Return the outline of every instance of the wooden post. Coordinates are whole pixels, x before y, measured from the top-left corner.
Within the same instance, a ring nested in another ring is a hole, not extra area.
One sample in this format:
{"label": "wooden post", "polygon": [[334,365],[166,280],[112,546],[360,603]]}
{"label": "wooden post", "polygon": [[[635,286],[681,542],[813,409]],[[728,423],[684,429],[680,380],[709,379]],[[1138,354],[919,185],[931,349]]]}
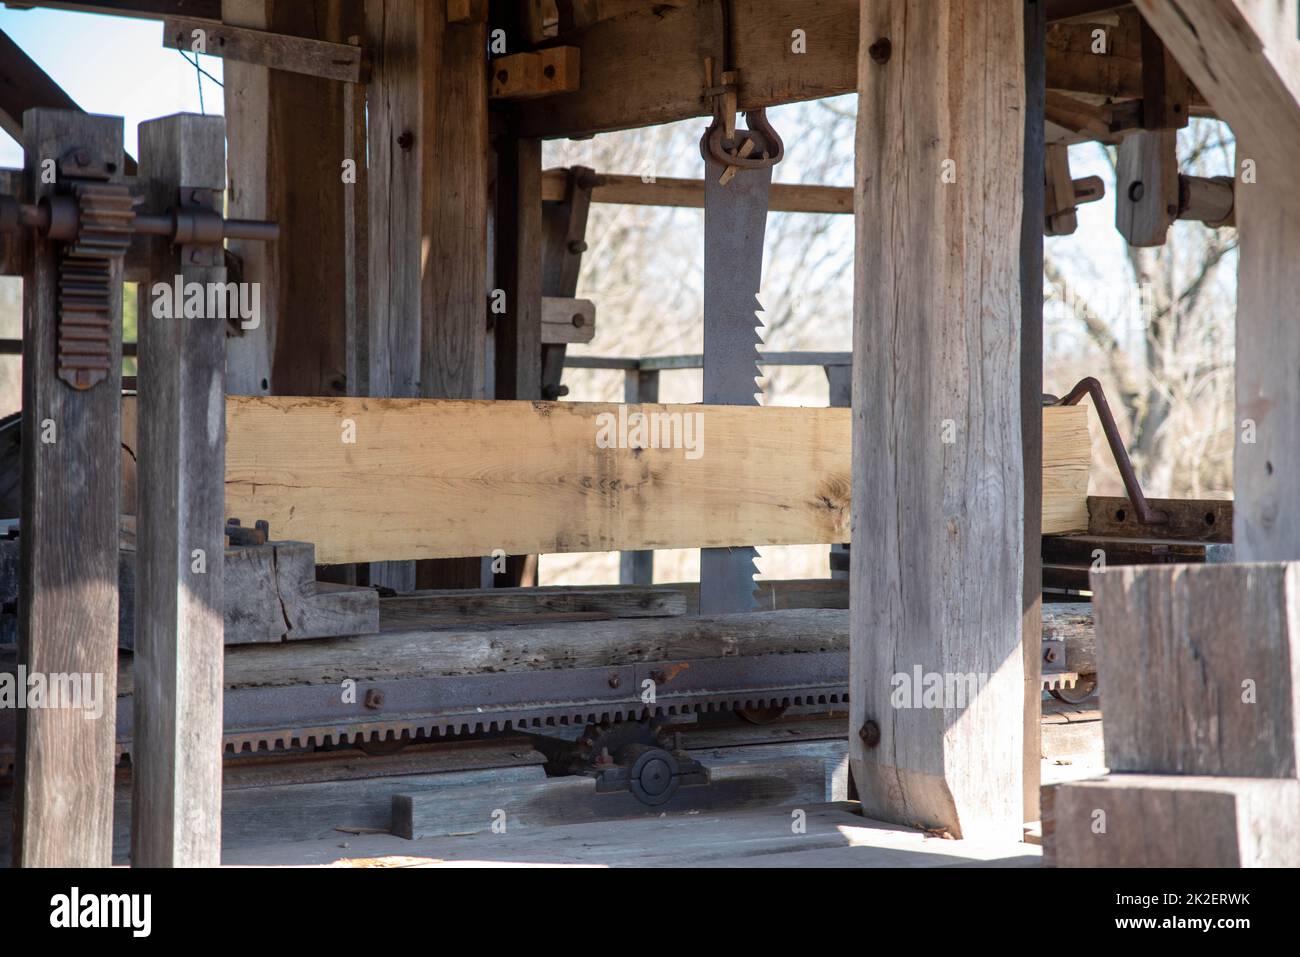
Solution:
{"label": "wooden post", "polygon": [[[224,605],[225,322],[219,318],[159,318],[152,286],[140,325],[139,425],[136,641],[133,664],[135,721],[132,816],[132,861],[135,866],[214,866],[220,863]],[[148,183],[147,209],[160,210],[194,202],[193,190],[210,190],[218,211],[225,178],[224,151],[225,131],[223,118],[182,114],[140,125],[140,177]],[[201,284],[225,282],[221,247],[177,247],[158,239],[152,249],[153,276],[170,297],[174,277]]]}
{"label": "wooden post", "polygon": [[1240,237],[1235,363],[1236,443],[1234,466],[1234,547],[1238,562],[1300,560],[1300,398],[1300,326],[1295,321],[1295,303],[1300,295],[1300,273],[1294,266],[1300,243],[1300,202],[1295,191],[1294,158],[1300,148],[1300,16],[1295,4],[1253,2],[1249,0],[1198,0],[1175,5],[1152,0],[1137,0],[1138,9],[1219,116],[1228,122],[1237,138],[1235,215]]}
{"label": "wooden post", "polygon": [[[102,713],[92,717],[91,707],[27,707],[17,712],[14,864],[31,867],[105,867],[111,864],[118,603],[118,545],[122,271],[120,261],[112,265],[108,286],[109,348],[107,378],[85,391],[75,390],[58,377],[59,245],[32,233],[24,267],[22,516],[18,662],[31,674],[79,678],[97,691]],[[113,170],[111,180],[120,181],[123,158],[122,120],[62,110],[32,109],[23,118],[27,194],[33,203],[55,192],[55,184],[43,181],[47,160],[57,165],[74,149],[84,150],[90,162]]]}
{"label": "wooden post", "polygon": [[1042,497],[1043,420],[1042,411],[1043,363],[1043,235],[1045,184],[1041,174],[1045,149],[1044,105],[1045,101],[1046,0],[1025,0],[1025,123],[1020,293],[1022,316],[1020,350],[1020,396],[1024,483],[1024,533],[1022,623],[1024,682],[1023,797],[1023,821],[1038,821],[1041,776],[1042,642],[1036,638],[1042,634]]}
{"label": "wooden post", "polygon": [[1021,329],[1020,250],[1004,240],[1021,228],[1024,117],[1023,0],[952,0],[917,19],[908,0],[863,0],[861,21],[856,186],[857,238],[853,410],[853,536],[850,759],[865,816],[945,828],[960,837],[1021,838],[1023,804],[1024,670],[1022,647],[1024,508],[1020,375]]}
{"label": "wooden post", "polygon": [[[833,408],[838,407],[847,408],[851,407],[852,395],[852,364],[847,365],[826,365],[823,369],[828,381],[828,405]],[[833,543],[830,547],[830,573],[833,580],[849,580],[850,549],[847,543]]]}

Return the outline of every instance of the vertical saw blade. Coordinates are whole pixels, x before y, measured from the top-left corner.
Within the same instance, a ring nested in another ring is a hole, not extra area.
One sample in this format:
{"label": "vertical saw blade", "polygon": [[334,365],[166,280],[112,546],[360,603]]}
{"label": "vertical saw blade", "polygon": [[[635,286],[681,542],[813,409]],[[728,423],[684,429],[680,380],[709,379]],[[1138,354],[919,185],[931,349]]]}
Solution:
{"label": "vertical saw blade", "polygon": [[[721,182],[727,168],[705,153],[705,220],[703,394],[705,404],[758,406],[758,346],[762,342],[759,298],[765,230],[773,168],[738,169],[728,183]],[[739,613],[753,610],[756,549],[746,546],[701,549],[701,614]],[[737,130],[737,139],[752,136],[764,148],[760,135]]]}

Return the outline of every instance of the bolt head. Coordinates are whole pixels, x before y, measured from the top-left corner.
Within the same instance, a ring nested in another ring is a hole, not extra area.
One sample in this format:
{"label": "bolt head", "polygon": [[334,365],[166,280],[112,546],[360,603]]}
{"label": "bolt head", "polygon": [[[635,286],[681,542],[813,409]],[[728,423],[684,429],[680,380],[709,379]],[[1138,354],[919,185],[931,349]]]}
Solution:
{"label": "bolt head", "polygon": [[859,731],[859,737],[868,748],[874,748],[879,745],[881,738],[881,732],[878,724],[873,720],[867,720],[863,725]]}
{"label": "bolt head", "polygon": [[869,46],[868,51],[869,55],[874,62],[882,65],[888,62],[892,53],[892,46],[891,41],[887,38],[882,37]]}
{"label": "bolt head", "polygon": [[1129,199],[1134,202],[1142,201],[1145,191],[1144,183],[1140,181],[1136,181],[1130,185],[1128,192]]}

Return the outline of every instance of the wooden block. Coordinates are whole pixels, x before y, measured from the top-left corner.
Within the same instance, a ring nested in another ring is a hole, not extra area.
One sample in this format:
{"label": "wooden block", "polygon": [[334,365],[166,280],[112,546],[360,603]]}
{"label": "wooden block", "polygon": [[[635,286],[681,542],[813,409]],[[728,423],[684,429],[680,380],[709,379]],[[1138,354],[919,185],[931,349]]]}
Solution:
{"label": "wooden block", "polygon": [[544,587],[422,591],[383,599],[380,603],[380,615],[387,622],[393,615],[424,615],[475,618],[544,613],[599,613],[618,618],[674,617],[687,614],[688,599],[684,591],[662,586],[658,587],[599,586],[586,588],[562,587]]}
{"label": "wooden block", "polygon": [[542,344],[559,344],[590,343],[594,337],[596,330],[596,306],[591,300],[559,297],[544,297],[542,315]]}
{"label": "wooden block", "polygon": [[1300,563],[1277,564],[1141,566],[1106,569],[1092,574],[1097,629],[1098,673],[1105,689],[1106,765],[1114,771],[1296,778],[1300,754]]}
{"label": "wooden block", "polygon": [[1086,405],[1048,407],[1043,409],[1042,462],[1042,534],[1061,534],[1071,531],[1082,531],[1088,527],[1087,494],[1091,456],[1091,443],[1088,426],[1090,413]]}
{"label": "wooden block", "polygon": [[[1226,777],[1114,774],[1101,778],[1043,787],[1042,800],[1044,865],[1064,867],[1300,867],[1300,781]],[[1107,687],[1106,738],[1111,737],[1111,691]]]}
{"label": "wooden block", "polygon": [[1155,525],[1140,524],[1130,501],[1126,497],[1104,496],[1087,496],[1088,534],[1097,536],[1170,539],[1225,544],[1233,542],[1234,504],[1232,499],[1147,499],[1152,508],[1166,513],[1168,521]]}
{"label": "wooden block", "polygon": [[524,52],[496,58],[491,63],[491,98],[496,99],[526,99],[578,91],[580,84],[580,52],[578,47],[549,47],[537,52]]}
{"label": "wooden block", "polygon": [[481,23],[486,22],[488,15],[488,0],[447,0],[447,19],[449,23]]}
{"label": "wooden block", "polygon": [[1130,133],[1119,145],[1116,187],[1116,227],[1130,245],[1138,247],[1160,246],[1165,242],[1170,224],[1178,217],[1179,190],[1175,131],[1169,130],[1153,132],[1141,131]]}

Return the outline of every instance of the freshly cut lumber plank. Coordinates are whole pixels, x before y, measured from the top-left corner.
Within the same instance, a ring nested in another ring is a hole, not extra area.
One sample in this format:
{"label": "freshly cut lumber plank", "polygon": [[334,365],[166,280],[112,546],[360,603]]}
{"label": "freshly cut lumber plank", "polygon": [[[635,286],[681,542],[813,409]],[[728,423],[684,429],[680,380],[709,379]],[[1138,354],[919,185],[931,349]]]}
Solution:
{"label": "freshly cut lumber plank", "polygon": [[1098,673],[1105,690],[1106,765],[1114,771],[1294,778],[1300,765],[1300,563],[1120,567],[1092,574],[1097,627]]}
{"label": "freshly cut lumber plank", "polygon": [[[498,548],[510,554],[754,544],[805,544],[849,540],[849,410],[645,405],[634,407],[580,403],[420,401],[346,398],[229,397],[227,407],[227,513],[269,520],[274,535],[314,543],[319,563],[488,555]],[[1065,532],[1086,528],[1087,434],[1085,408],[1044,409],[1044,532]],[[685,448],[600,448],[602,424],[634,441],[635,411],[676,417]],[[356,443],[342,441],[349,429]]]}
{"label": "freshly cut lumber plank", "polygon": [[1043,408],[1042,463],[1043,481],[1042,534],[1059,534],[1069,531],[1082,531],[1088,528],[1087,496],[1091,447],[1088,425],[1089,407],[1080,405]]}
{"label": "freshly cut lumber plank", "polygon": [[[641,406],[640,412],[675,417],[677,448],[600,448],[623,437],[619,406],[602,404],[238,397],[228,404],[227,506],[229,514],[267,519],[276,536],[314,542],[320,563],[488,555],[498,549],[517,554],[692,546],[817,543],[848,539],[848,410]],[[637,419],[623,413],[629,445]],[[341,441],[348,422],[355,427],[355,444]]]}
{"label": "freshly cut lumber plank", "polygon": [[[1064,867],[1300,867],[1300,781],[1231,777],[1113,774],[1105,777],[1044,787],[1042,796],[1044,865]],[[1110,705],[1114,694],[1107,688],[1106,740],[1113,736]]]}

